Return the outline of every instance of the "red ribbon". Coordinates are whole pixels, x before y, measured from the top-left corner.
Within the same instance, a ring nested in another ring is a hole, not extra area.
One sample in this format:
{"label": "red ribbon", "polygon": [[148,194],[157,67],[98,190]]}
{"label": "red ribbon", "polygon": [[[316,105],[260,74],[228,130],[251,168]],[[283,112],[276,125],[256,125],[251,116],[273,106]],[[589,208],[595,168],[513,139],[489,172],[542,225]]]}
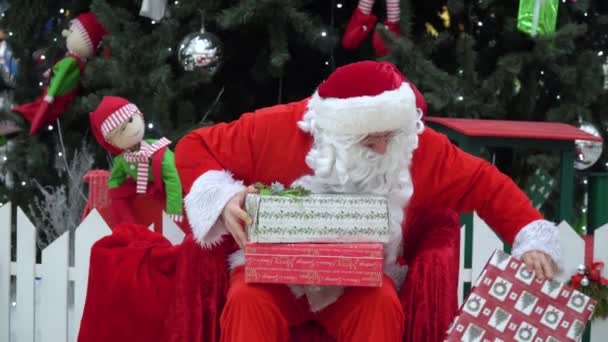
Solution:
{"label": "red ribbon", "polygon": [[594,262],[589,269],[588,273],[589,275],[589,279],[592,281],[597,282],[603,285],[608,285],[608,279],[601,276],[602,271],[604,267],[604,263],[602,262]]}
{"label": "red ribbon", "polygon": [[581,286],[581,281],[586,275],[590,282],[593,282],[608,286],[608,279],[601,276],[604,266],[604,262],[593,262],[594,239],[594,235],[587,235],[583,237],[585,241],[585,261],[586,271],[584,275],[578,274],[572,276],[570,280],[571,280],[571,286],[578,290]]}

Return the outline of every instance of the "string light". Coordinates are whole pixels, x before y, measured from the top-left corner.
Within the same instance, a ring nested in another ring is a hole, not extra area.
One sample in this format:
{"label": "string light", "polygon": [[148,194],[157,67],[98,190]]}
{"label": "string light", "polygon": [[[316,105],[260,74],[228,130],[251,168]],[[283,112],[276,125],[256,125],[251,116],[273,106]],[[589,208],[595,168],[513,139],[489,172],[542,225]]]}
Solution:
{"label": "string light", "polygon": [[336,7],[338,8],[342,8],[343,7],[342,3],[337,3]]}
{"label": "string light", "polygon": [[588,15],[587,11],[586,13],[585,11],[584,16],[587,17]]}
{"label": "string light", "polygon": [[465,72],[461,69],[459,69],[458,72],[459,75],[463,75],[463,72]]}
{"label": "string light", "polygon": [[51,131],[55,128],[51,125],[49,125],[48,128],[49,131]]}
{"label": "string light", "polygon": [[22,186],[26,186],[27,183],[24,181],[22,181],[21,184]]}
{"label": "string light", "polygon": [[544,70],[541,70],[540,73],[540,75],[544,75]]}
{"label": "string light", "polygon": [[54,40],[52,41],[57,42],[57,38],[56,37],[52,39]]}
{"label": "string light", "polygon": [[43,60],[47,59],[46,58],[46,56],[45,55],[41,55],[40,59]]}
{"label": "string light", "polygon": [[582,211],[584,213],[588,212],[587,211],[587,208],[583,208]]}
{"label": "string light", "polygon": [[483,26],[483,22],[479,21],[478,24],[479,27],[482,27]]}
{"label": "string light", "polygon": [[604,55],[604,52],[603,51],[599,51],[598,53],[598,57],[599,55],[600,57]]}
{"label": "string light", "polygon": [[588,183],[587,179],[584,179],[583,182],[585,185]]}
{"label": "string light", "polygon": [[153,123],[149,123],[148,126],[149,129],[153,129],[154,127]]}
{"label": "string light", "polygon": [[561,99],[561,97],[558,93],[558,95],[556,95],[556,99],[559,100]]}
{"label": "string light", "polygon": [[458,102],[459,101],[463,101],[464,99],[465,98],[461,95],[457,97]]}
{"label": "string light", "polygon": [[322,37],[326,37],[327,36],[327,32],[326,31],[322,31],[321,34]]}
{"label": "string light", "polygon": [[157,21],[153,20],[151,22],[152,25],[156,24],[156,22]]}
{"label": "string light", "polygon": [[62,152],[58,152],[58,156],[61,157],[63,156],[63,153]]}
{"label": "string light", "polygon": [[179,1],[175,1],[174,3],[175,5],[179,5]]}
{"label": "string light", "polygon": [[9,32],[9,36],[13,36],[13,32],[11,32],[13,31]]}
{"label": "string light", "polygon": [[65,12],[65,11],[62,7],[59,11],[60,14],[64,14]]}
{"label": "string light", "polygon": [[324,63],[325,65],[329,65],[329,61],[325,61]]}
{"label": "string light", "polygon": [[172,48],[170,46],[168,49],[169,52],[172,52]]}
{"label": "string light", "polygon": [[[7,156],[3,156],[3,161],[7,161],[8,160]],[[608,164],[608,163],[607,162],[607,164]]]}

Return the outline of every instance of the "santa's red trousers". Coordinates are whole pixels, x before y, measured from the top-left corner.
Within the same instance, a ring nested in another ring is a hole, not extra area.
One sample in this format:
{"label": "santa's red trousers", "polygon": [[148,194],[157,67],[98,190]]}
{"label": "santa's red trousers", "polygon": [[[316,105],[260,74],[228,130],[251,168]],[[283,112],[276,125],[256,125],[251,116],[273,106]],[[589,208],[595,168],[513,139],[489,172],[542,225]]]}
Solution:
{"label": "santa's red trousers", "polygon": [[297,299],[287,286],[278,284],[246,284],[244,276],[244,267],[237,267],[231,277],[227,301],[220,320],[222,342],[288,342],[290,328],[312,320],[321,324],[329,334],[339,342],[346,341],[352,342],[369,341],[401,342],[404,331],[404,315],[402,305],[398,297],[393,281],[385,275],[382,287],[375,288],[355,287],[346,288],[344,293],[335,303],[316,313],[310,311],[305,297]]}

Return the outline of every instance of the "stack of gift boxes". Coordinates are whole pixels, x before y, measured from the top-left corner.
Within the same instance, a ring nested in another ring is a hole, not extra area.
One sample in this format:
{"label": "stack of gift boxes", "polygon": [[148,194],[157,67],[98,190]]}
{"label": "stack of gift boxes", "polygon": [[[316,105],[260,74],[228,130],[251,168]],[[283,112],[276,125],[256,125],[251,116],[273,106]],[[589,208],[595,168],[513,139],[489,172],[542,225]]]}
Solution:
{"label": "stack of gift boxes", "polygon": [[308,285],[325,285],[378,287],[382,286],[383,264],[383,243],[388,242],[388,206],[384,197],[357,195],[314,195],[299,196],[256,194],[249,194],[246,199],[246,209],[253,221],[247,225],[248,242],[245,249],[245,259],[246,283],[274,283]]}

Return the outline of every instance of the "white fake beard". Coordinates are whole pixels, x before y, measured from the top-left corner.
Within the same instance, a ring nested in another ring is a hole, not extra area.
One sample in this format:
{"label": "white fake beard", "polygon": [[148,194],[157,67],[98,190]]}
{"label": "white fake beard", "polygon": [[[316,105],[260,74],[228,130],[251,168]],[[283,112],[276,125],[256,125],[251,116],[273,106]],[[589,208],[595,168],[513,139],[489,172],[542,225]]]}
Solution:
{"label": "white fake beard", "polygon": [[379,154],[361,144],[362,136],[337,135],[320,129],[314,125],[314,113],[308,112],[298,124],[301,129],[312,134],[315,142],[306,157],[306,164],[313,170],[315,174],[305,176],[297,180],[293,185],[300,185],[314,193],[346,193],[369,194],[386,196],[389,208],[389,227],[390,233],[389,242],[385,247],[385,263],[394,263],[401,254],[402,233],[401,229],[404,218],[404,209],[413,193],[413,185],[409,168],[411,163],[413,152],[418,144],[418,133],[415,129],[409,132],[405,131],[389,139],[386,154]]}

